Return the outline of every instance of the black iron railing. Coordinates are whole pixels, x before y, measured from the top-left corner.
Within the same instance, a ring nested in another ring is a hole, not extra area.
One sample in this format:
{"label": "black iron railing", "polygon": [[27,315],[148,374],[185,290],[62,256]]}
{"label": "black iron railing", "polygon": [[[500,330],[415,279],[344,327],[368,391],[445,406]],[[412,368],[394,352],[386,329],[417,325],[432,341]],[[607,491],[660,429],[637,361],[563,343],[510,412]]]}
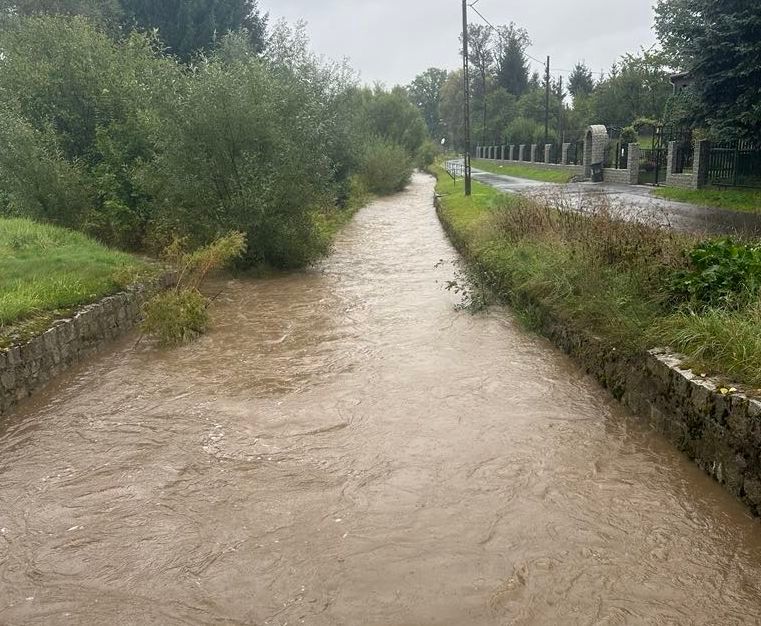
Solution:
{"label": "black iron railing", "polygon": [[719,186],[725,186],[761,188],[761,144],[754,142],[741,140],[732,142],[712,143],[709,149],[708,179],[711,184]]}

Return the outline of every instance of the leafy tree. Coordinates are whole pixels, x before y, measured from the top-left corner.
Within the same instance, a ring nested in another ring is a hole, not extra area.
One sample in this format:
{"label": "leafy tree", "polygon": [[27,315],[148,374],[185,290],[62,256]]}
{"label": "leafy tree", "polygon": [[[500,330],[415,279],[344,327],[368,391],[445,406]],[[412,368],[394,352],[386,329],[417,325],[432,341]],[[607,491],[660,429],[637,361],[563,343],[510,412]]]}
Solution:
{"label": "leafy tree", "polygon": [[427,134],[425,124],[419,111],[410,101],[402,88],[398,87],[388,93],[378,88],[366,102],[363,113],[372,135],[376,135],[401,146],[406,149],[410,157],[414,157],[426,138]]}
{"label": "leafy tree", "polygon": [[584,62],[580,62],[575,65],[573,72],[570,74],[568,82],[568,91],[574,98],[587,96],[591,94],[595,86],[591,70]]}
{"label": "leafy tree", "polygon": [[126,20],[143,30],[158,29],[160,37],[171,53],[185,60],[189,59],[195,52],[212,48],[217,41],[230,31],[246,30],[249,34],[252,45],[259,50],[263,47],[266,17],[261,15],[255,0],[121,0]]}
{"label": "leafy tree", "polygon": [[447,71],[439,68],[430,68],[417,76],[407,88],[410,100],[419,107],[427,125],[430,136],[436,139],[441,139],[441,115],[440,111],[441,99],[441,91],[448,75]]}
{"label": "leafy tree", "polygon": [[471,84],[473,101],[471,110],[480,112],[480,129],[474,129],[476,135],[481,137],[481,141],[485,143],[486,131],[488,78],[492,75],[495,61],[493,32],[491,27],[471,24],[468,28],[469,38],[469,61],[472,72]]}
{"label": "leafy tree", "polygon": [[611,69],[609,76],[598,83],[592,97],[592,105],[593,117],[597,122],[611,126],[622,127],[629,124],[639,117],[662,119],[666,104],[672,92],[667,65],[662,55],[652,50],[643,50],[637,55],[628,54],[622,57],[620,64],[615,64]]}
{"label": "leafy tree", "polygon": [[135,33],[119,44],[81,17],[68,18],[45,16],[12,21],[0,33],[0,44],[6,57],[0,67],[0,101],[13,110],[46,142],[46,158],[64,159],[99,192],[90,203],[82,205],[81,228],[109,243],[133,248],[140,244],[148,218],[143,197],[135,187],[132,177],[134,166],[153,157],[154,149],[151,134],[156,124],[155,107],[165,97],[173,99],[171,86],[178,71],[173,62],[160,58],[151,39]]}
{"label": "leafy tree", "polygon": [[518,28],[512,22],[509,26],[500,28],[500,50],[497,75],[498,85],[518,98],[525,93],[529,84],[529,72],[528,63],[525,53],[526,48],[531,44],[526,29]]}
{"label": "leafy tree", "polygon": [[529,145],[540,142],[544,134],[544,126],[536,121],[525,117],[516,117],[507,128],[505,134],[505,140],[510,144],[518,145],[522,144]]}
{"label": "leafy tree", "polygon": [[267,16],[260,13],[256,0],[0,0],[0,12],[13,13],[24,16],[47,14],[85,17],[113,30],[123,26],[128,30],[135,28],[145,31],[158,30],[160,38],[171,53],[187,61],[197,52],[210,49],[229,32],[241,30],[247,33],[249,42],[256,51],[261,51],[264,45]]}
{"label": "leafy tree", "polygon": [[695,96],[694,123],[708,126],[732,136],[757,139],[761,136],[761,15],[756,3],[748,0],[659,0],[656,6],[656,31],[671,64],[688,71],[694,80],[692,90]]}
{"label": "leafy tree", "polygon": [[103,25],[118,26],[123,16],[122,8],[119,0],[0,0],[0,13],[7,13],[11,12],[23,16],[50,14],[51,15],[79,15],[93,20]]}
{"label": "leafy tree", "polygon": [[450,148],[461,149],[465,146],[464,127],[464,96],[463,91],[464,71],[460,69],[449,73],[446,81],[442,87],[440,108],[444,135]]}

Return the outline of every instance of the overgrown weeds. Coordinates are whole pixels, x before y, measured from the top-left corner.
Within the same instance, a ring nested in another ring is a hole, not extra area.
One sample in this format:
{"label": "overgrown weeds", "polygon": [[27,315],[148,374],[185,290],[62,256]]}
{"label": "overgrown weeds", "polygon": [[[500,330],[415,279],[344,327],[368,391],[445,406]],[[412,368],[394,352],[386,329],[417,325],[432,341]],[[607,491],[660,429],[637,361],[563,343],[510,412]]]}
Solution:
{"label": "overgrown weeds", "polygon": [[581,202],[576,198],[532,199],[515,195],[494,196],[474,182],[474,195],[467,200],[444,174],[436,188],[442,197],[442,217],[454,239],[462,244],[472,268],[504,299],[511,303],[531,327],[540,327],[548,318],[562,321],[603,340],[622,351],[638,352],[655,348],[668,348],[686,355],[688,363],[701,373],[719,374],[751,387],[761,387],[761,313],[758,244],[730,239],[705,239],[663,227],[663,216],[638,213],[634,222],[621,219],[620,207],[611,206],[604,197],[592,196]]}
{"label": "overgrown weeds", "polygon": [[143,307],[144,318],[141,327],[143,333],[155,337],[161,345],[169,347],[189,342],[205,332],[208,328],[209,318],[208,307],[212,302],[200,292],[203,283],[211,273],[227,266],[242,255],[246,248],[246,236],[236,232],[216,239],[213,243],[193,251],[186,251],[187,241],[183,239],[175,239],[165,252],[165,260],[177,271],[177,284],[172,290],[160,293],[149,300]]}

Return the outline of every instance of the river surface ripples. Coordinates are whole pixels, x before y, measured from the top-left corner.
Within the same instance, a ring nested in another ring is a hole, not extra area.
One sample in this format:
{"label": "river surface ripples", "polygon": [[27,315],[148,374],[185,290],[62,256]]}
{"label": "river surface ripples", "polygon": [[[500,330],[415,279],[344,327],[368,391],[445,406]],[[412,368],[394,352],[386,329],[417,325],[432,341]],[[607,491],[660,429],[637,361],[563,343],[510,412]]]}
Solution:
{"label": "river surface ripples", "polygon": [[381,626],[543,624],[748,624],[761,623],[761,529],[744,508],[542,339],[524,332],[506,310],[476,316],[455,309],[456,298],[443,288],[458,257],[444,236],[431,205],[432,179],[418,174],[406,192],[364,208],[338,238],[335,253],[314,271],[265,279],[227,280],[214,308],[214,330],[190,346],[164,352],[131,336],[67,375],[0,423],[0,624],[216,624]]}

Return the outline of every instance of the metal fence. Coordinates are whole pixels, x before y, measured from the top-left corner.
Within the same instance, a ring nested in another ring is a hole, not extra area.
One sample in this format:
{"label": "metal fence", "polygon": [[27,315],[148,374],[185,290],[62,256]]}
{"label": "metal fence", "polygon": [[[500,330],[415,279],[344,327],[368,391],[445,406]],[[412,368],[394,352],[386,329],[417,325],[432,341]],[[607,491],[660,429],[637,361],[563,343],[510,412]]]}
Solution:
{"label": "metal fence", "polygon": [[652,148],[650,149],[642,149],[640,152],[640,169],[639,180],[640,184],[645,184],[658,185],[665,182],[667,171],[667,148]]}
{"label": "metal fence", "polygon": [[583,165],[584,149],[584,140],[572,140],[570,144],[568,152],[568,165]]}
{"label": "metal fence", "polygon": [[737,141],[711,144],[709,150],[708,178],[711,185],[740,187],[761,188],[761,144],[753,141]]}
{"label": "metal fence", "polygon": [[445,163],[445,168],[450,177],[456,182],[458,178],[464,178],[465,172],[465,168],[464,163],[460,160],[450,160]]}
{"label": "metal fence", "polygon": [[604,165],[605,168],[620,169],[628,169],[628,144],[623,143],[619,138],[609,144],[605,152]]}
{"label": "metal fence", "polygon": [[694,161],[695,146],[691,132],[685,132],[678,135],[673,135],[670,141],[676,141],[676,147],[674,155],[674,173],[687,173],[692,172]]}

